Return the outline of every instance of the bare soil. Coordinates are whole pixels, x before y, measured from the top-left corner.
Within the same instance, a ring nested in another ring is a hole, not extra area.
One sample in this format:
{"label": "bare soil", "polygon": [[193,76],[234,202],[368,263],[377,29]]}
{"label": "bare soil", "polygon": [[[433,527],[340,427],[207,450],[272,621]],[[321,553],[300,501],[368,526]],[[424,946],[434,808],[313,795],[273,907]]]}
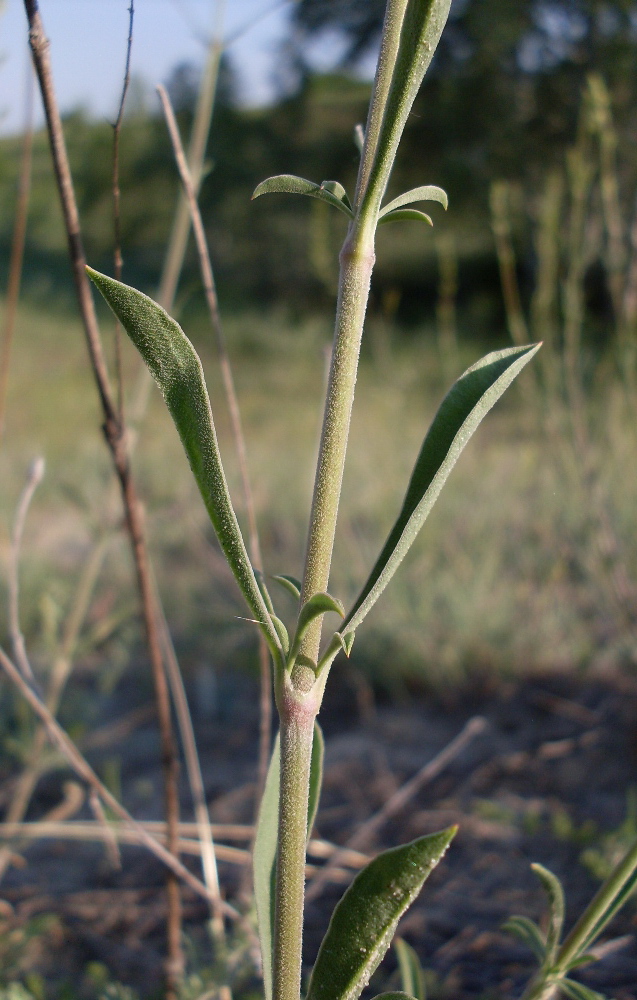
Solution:
{"label": "bare soil", "polygon": [[[484,684],[445,697],[417,692],[402,704],[381,704],[366,685],[346,674],[330,688],[322,716],[327,740],[325,782],[314,835],[342,846],[476,716],[486,719],[486,726],[395,814],[379,826],[362,848],[370,854],[456,822],[461,826],[456,841],[401,924],[400,933],[415,947],[428,973],[430,995],[445,1000],[518,998],[534,967],[530,952],[500,929],[512,913],[541,919],[546,903],[530,864],[537,860],[564,880],[568,927],[600,884],[581,861],[584,848],[608,850],[608,835],[625,820],[628,790],[637,784],[637,683],[629,679],[586,680],[551,676],[511,684]],[[37,915],[54,914],[56,919],[33,934],[33,942],[15,957],[15,974],[37,971],[45,977],[51,996],[88,995],[85,971],[89,962],[104,962],[113,978],[136,989],[142,997],[161,996],[164,909],[161,866],[138,847],[122,848],[122,870],[113,869],[102,845],[47,840],[24,846],[0,887],[0,915],[6,936],[37,926]],[[196,721],[207,795],[215,823],[250,823],[253,808],[258,695],[250,679],[224,683],[209,706],[200,687],[192,696],[200,711]],[[132,716],[132,722],[86,752],[102,774],[107,761],[117,759],[124,802],[139,819],[158,819],[161,815],[158,739],[151,712],[128,683],[103,706],[103,721]],[[586,985],[618,1000],[637,1000],[637,909],[631,900],[604,935],[603,941],[622,939],[602,959],[576,975]],[[309,966],[344,885],[329,880],[308,906],[305,954]],[[37,819],[58,802],[69,773],[59,770],[42,778],[28,818]],[[201,957],[205,952],[205,904],[185,889],[186,928]],[[235,901],[243,868],[222,861],[220,871],[227,899]],[[395,964],[390,957],[372,984],[378,991],[391,985]],[[189,819],[187,786],[182,774],[184,818]],[[12,778],[5,775],[1,800],[8,801]],[[243,992],[259,988],[254,976]],[[74,818],[91,817],[86,808]],[[198,872],[196,859],[187,861]]]}

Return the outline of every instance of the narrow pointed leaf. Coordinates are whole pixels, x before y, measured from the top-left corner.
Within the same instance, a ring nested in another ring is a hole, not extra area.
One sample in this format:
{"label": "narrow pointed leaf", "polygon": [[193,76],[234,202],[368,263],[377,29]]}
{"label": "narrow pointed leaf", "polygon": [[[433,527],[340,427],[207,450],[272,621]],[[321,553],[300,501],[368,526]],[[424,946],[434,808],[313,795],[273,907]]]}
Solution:
{"label": "narrow pointed leaf", "polygon": [[465,372],[456,382],[443,401],[428,432],[415,465],[401,511],[373,568],[358,598],[340,630],[343,635],[356,629],[376,602],[410,547],[431,510],[460,454],[484,417],[539,348],[540,344],[510,348],[489,354]]}
{"label": "narrow pointed leaf", "polygon": [[604,996],[578,982],[567,979],[559,981],[559,988],[562,993],[571,1000],[605,1000]]}
{"label": "narrow pointed leaf", "polygon": [[301,591],[301,584],[299,580],[289,575],[276,575],[272,578],[278,583],[298,600],[300,599]]}
{"label": "narrow pointed leaf", "polygon": [[546,947],[545,942],[539,929],[533,921],[526,917],[520,916],[513,916],[506,921],[502,926],[502,930],[514,936],[529,948],[542,966],[546,957]]}
{"label": "narrow pointed leaf", "polygon": [[561,937],[565,911],[564,891],[558,878],[551,872],[540,864],[534,864],[530,867],[539,877],[548,896],[550,917],[547,933],[546,947],[550,963],[554,959]]}
{"label": "narrow pointed leaf", "polygon": [[379,225],[400,221],[417,221],[424,222],[431,226],[435,225],[430,216],[423,212],[412,208],[404,208],[395,210],[383,215],[379,220]]}
{"label": "narrow pointed leaf", "polygon": [[[273,956],[276,862],[278,835],[279,800],[280,780],[280,737],[277,733],[260,806],[253,852],[253,880],[259,937],[261,947],[264,988],[266,1000],[271,1000],[273,979]],[[308,840],[311,832],[319,802],[322,778],[324,747],[324,739],[319,725],[315,722],[310,769],[310,786],[308,804]]]}
{"label": "narrow pointed leaf", "polygon": [[448,197],[445,191],[439,187],[431,185],[417,187],[406,192],[394,199],[382,208],[379,214],[379,220],[391,212],[406,205],[424,201],[433,201],[437,202],[443,206],[445,210],[448,208]]}
{"label": "narrow pointed leaf", "polygon": [[402,991],[418,1000],[426,1000],[426,995],[423,972],[417,953],[404,939],[397,937],[393,946],[397,956]]}
{"label": "narrow pointed leaf", "polygon": [[273,612],[269,615],[280,641],[283,652],[287,657],[289,650],[289,638],[286,626]]}
{"label": "narrow pointed leaf", "polygon": [[320,947],[309,985],[307,1000],[356,1000],[387,951],[400,918],[416,897],[427,877],[443,856],[456,831],[456,827],[422,838],[409,844],[385,852],[372,861],[355,879],[334,910],[327,932]]}
{"label": "narrow pointed leaf", "polygon": [[573,970],[590,964],[598,960],[598,957],[592,953],[588,953],[581,955],[567,965],[564,971],[569,972]]}
{"label": "narrow pointed leaf", "polygon": [[274,885],[278,830],[280,772],[280,738],[277,734],[260,805],[253,854],[253,879],[259,938],[261,947],[263,979],[266,1000],[272,1000],[272,978],[274,911]]}
{"label": "narrow pointed leaf", "polygon": [[146,295],[88,267],[86,272],[98,288],[141,354],[163,395],[177,429],[214,528],[229,565],[255,618],[261,626],[272,650],[277,650],[280,644],[249,560],[237,519],[232,504],[220,456],[207,389],[200,360],[192,345],[179,326],[161,307]]}
{"label": "narrow pointed leaf", "polygon": [[324,738],[319,724],[315,721],[310,768],[310,777],[308,807],[308,813],[307,832],[309,840],[318,809],[320,798],[323,776],[324,742]]}
{"label": "narrow pointed leaf", "polygon": [[265,194],[276,193],[287,193],[304,195],[325,201],[343,212],[350,218],[353,218],[353,213],[348,204],[335,195],[329,190],[318,184],[294,175],[283,174],[268,178],[258,185],[252,195],[253,200]]}

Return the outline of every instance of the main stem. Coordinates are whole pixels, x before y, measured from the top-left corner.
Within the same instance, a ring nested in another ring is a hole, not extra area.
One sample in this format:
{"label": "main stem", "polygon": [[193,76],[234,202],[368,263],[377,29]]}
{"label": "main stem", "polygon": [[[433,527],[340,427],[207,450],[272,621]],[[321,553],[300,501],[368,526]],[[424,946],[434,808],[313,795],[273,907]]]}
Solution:
{"label": "main stem", "polygon": [[273,991],[275,1000],[300,1000],[302,943],[306,847],[307,843],[308,795],[314,723],[319,704],[312,694],[306,695],[294,691],[288,676],[285,683],[286,689],[282,705],[279,700],[281,755],[280,793],[273,958]]}
{"label": "main stem", "polygon": [[[340,254],[341,269],[334,341],[312,505],[302,592],[302,603],[318,592],[327,591],[354,394],[363,326],[368,300],[371,275],[375,260],[373,228],[354,222]],[[301,652],[316,662],[319,648],[322,619],[317,617],[311,625],[302,641]]]}

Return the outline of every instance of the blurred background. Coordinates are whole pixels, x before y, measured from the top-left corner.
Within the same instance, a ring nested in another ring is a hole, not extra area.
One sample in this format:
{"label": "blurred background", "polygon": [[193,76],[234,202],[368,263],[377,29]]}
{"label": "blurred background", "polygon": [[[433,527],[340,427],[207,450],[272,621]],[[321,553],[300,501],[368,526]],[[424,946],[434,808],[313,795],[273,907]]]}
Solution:
{"label": "blurred background", "polygon": [[[538,338],[546,343],[536,363],[487,421],[462,461],[413,551],[358,640],[348,671],[393,690],[495,672],[633,669],[636,661],[635,362],[637,307],[637,4],[623,0],[455,0],[447,29],[409,121],[388,195],[427,182],[446,188],[450,210],[432,205],[433,229],[411,222],[380,230],[332,587],[346,603],[354,597],[394,518],[427,424],[451,381],[488,350]],[[178,193],[177,173],[153,84],[164,81],[187,139],[202,75],[216,43],[222,52],[200,198],[246,430],[248,455],[267,572],[300,576],[344,221],[321,202],[278,196],[249,200],[258,181],[279,172],[340,181],[352,192],[358,165],[352,130],[364,120],[383,9],[381,0],[233,0],[138,0],[120,154],[122,278],[153,295],[159,286]],[[13,510],[30,460],[43,453],[48,471],[31,512],[22,557],[22,616],[27,639],[43,663],[57,641],[84,559],[109,535],[89,610],[81,661],[107,656],[103,684],[112,686],[139,649],[136,598],[76,310],[61,218],[37,93],[29,100],[25,19],[20,0],[7,0],[0,23],[0,255],[0,294],[7,292],[27,123],[35,124],[20,301],[3,334],[2,551],[7,558]],[[163,405],[154,390],[145,410],[137,357],[124,345],[125,404],[138,436],[135,458],[159,583],[185,674],[236,663],[253,670],[256,639],[241,620],[242,605],[223,564]],[[41,11],[49,37],[89,263],[113,271],[112,129],[122,85],[128,29],[128,0],[43,0]],[[241,506],[226,409],[193,246],[189,244],[173,310],[203,356],[229,475]],[[104,336],[114,357],[112,320],[102,311]],[[293,613],[282,592],[282,618]]]}

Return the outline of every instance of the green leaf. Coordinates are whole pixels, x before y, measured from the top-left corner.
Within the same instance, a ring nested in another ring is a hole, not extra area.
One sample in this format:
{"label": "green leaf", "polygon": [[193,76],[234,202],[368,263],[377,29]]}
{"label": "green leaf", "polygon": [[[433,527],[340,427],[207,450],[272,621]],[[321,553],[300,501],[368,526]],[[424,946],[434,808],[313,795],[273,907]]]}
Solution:
{"label": "green leaf", "polygon": [[379,220],[379,224],[382,225],[397,221],[417,221],[426,222],[430,227],[434,225],[433,221],[430,216],[423,212],[412,208],[404,208],[395,210],[383,215]]}
{"label": "green leaf", "polygon": [[200,360],[192,345],[179,326],[161,307],[146,295],[88,267],[86,272],[98,288],[141,354],[163,395],[178,431],[212,523],[226,558],[252,613],[265,634],[273,654],[279,650],[280,644],[251,565],[231,500],[220,456],[207,389]]}
{"label": "green leaf", "polygon": [[605,1000],[604,996],[578,982],[568,979],[564,979],[557,983],[561,992],[571,1000]]}
{"label": "green leaf", "polygon": [[353,212],[350,200],[344,187],[339,181],[323,180],[320,186],[321,190],[326,191],[334,196],[348,208]]}
{"label": "green leaf", "polygon": [[426,1000],[426,993],[423,972],[417,953],[404,939],[397,937],[394,941],[393,946],[396,952],[402,989],[407,994],[412,996],[417,1000]]}
{"label": "green leaf", "polygon": [[272,577],[278,583],[298,600],[300,600],[301,592],[301,584],[299,580],[289,575],[276,575]]}
{"label": "green leaf", "polygon": [[598,957],[592,953],[588,953],[581,955],[574,959],[565,967],[564,971],[569,972],[577,968],[579,968],[592,963],[598,961]]}
{"label": "green leaf", "polygon": [[407,845],[386,851],[371,862],[355,879],[334,910],[326,935],[322,942],[309,984],[307,1000],[355,1000],[366,985],[389,947],[399,919],[417,896],[426,878],[442,858],[457,829],[453,827],[440,833],[421,838]]}
{"label": "green leaf", "polygon": [[356,629],[376,602],[410,547],[430,512],[459,456],[484,417],[539,348],[540,344],[510,348],[489,354],[465,372],[456,382],[443,401],[428,432],[415,465],[401,511],[373,568],[358,598],[340,630],[343,635]]}
{"label": "green leaf", "polygon": [[271,620],[279,638],[284,655],[287,656],[289,649],[289,638],[286,626],[275,614],[271,612],[270,615]]}
{"label": "green leaf", "polygon": [[262,957],[263,978],[266,1000],[272,1000],[272,977],[274,918],[274,885],[278,830],[280,772],[280,738],[277,734],[268,771],[262,799],[260,805],[253,851],[253,879],[255,900]]}
{"label": "green leaf", "polygon": [[443,206],[445,210],[448,208],[448,197],[445,191],[439,187],[431,185],[416,187],[406,192],[394,199],[382,208],[379,214],[379,220],[388,214],[403,206],[417,202],[424,201],[433,201],[437,202]]}
{"label": "green leaf", "polygon": [[311,597],[303,606],[299,614],[296,631],[288,659],[288,666],[292,665],[300,647],[301,641],[311,622],[317,617],[332,610],[344,618],[345,613],[341,602],[326,593],[319,592]]}
{"label": "green leaf", "polygon": [[565,913],[564,891],[558,878],[551,872],[540,864],[532,864],[531,868],[538,876],[548,897],[550,918],[547,933],[546,947],[549,964],[553,962],[561,936]]}
{"label": "green leaf", "polygon": [[[279,805],[280,775],[280,737],[277,733],[260,805],[253,851],[253,884],[262,957],[263,977],[266,1000],[271,1000],[272,994],[275,887]],[[323,771],[324,739],[319,725],[315,722],[311,757],[307,835],[309,839],[319,803]]]}
{"label": "green leaf", "polygon": [[308,818],[307,827],[308,841],[311,834],[319,804],[323,777],[324,739],[320,725],[315,721],[310,770],[309,796],[308,803]]}
{"label": "green leaf", "polygon": [[[258,185],[252,195],[253,200],[265,194],[276,193],[288,193],[304,195],[325,201],[343,212],[350,218],[353,218],[353,213],[346,194],[344,200],[327,187],[315,183],[294,175],[283,174],[268,178]],[[344,188],[337,182],[327,182],[323,185],[338,185],[338,189],[344,193]]]}
{"label": "green leaf", "polygon": [[520,916],[513,916],[506,921],[502,926],[502,930],[509,933],[517,938],[531,950],[542,966],[546,957],[546,947],[545,942],[539,929],[533,921],[526,917]]}
{"label": "green leaf", "polygon": [[421,998],[411,996],[410,994],[400,991],[391,991],[380,994],[373,998],[373,1000],[421,1000]]}

